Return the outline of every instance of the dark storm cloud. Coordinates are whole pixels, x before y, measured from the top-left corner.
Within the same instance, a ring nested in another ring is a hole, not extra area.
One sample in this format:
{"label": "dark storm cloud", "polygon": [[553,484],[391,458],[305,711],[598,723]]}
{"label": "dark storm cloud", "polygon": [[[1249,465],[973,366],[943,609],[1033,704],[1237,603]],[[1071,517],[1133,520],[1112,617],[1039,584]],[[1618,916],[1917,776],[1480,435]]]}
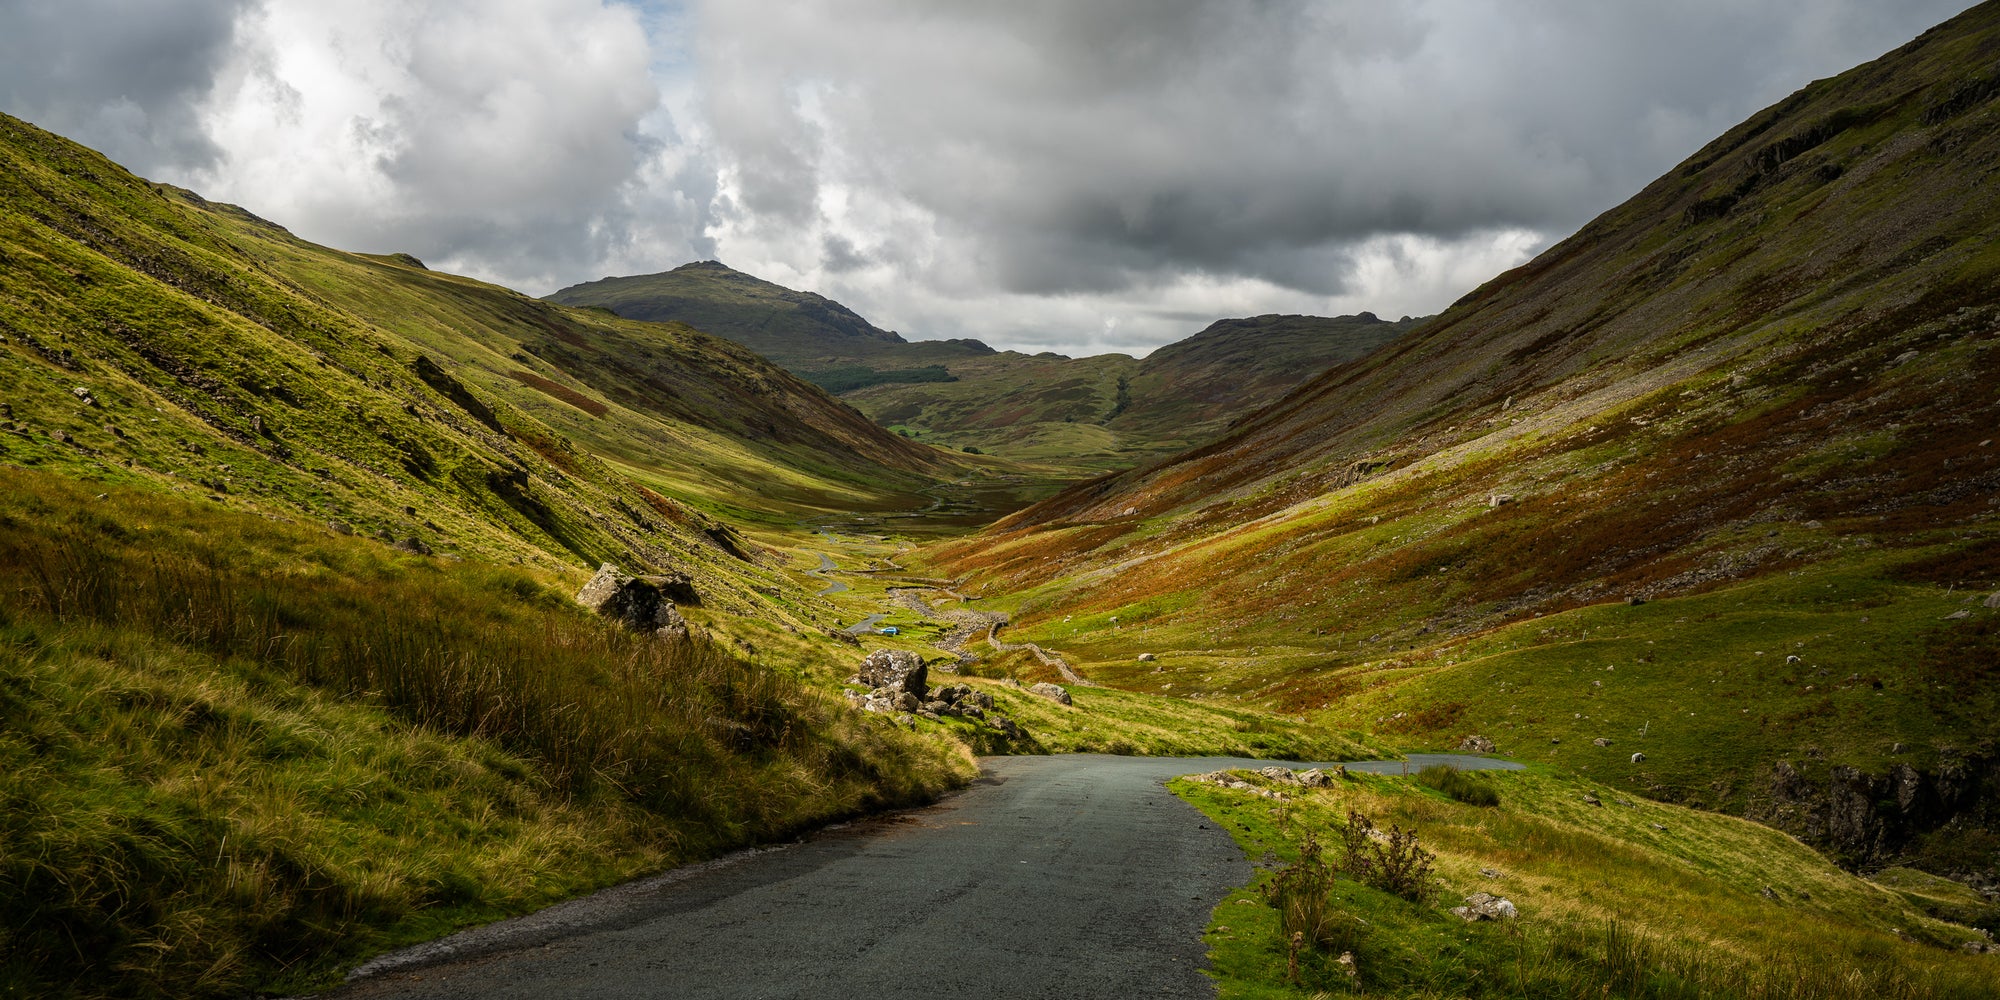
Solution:
{"label": "dark storm cloud", "polygon": [[1842,0],[1807,3],[1247,3],[1236,0],[1120,0],[959,5],[877,2],[712,5],[705,80],[728,91],[710,102],[721,146],[740,163],[741,212],[754,220],[763,204],[788,226],[804,220],[816,189],[858,189],[929,212],[948,253],[976,254],[1002,289],[1041,295],[1131,288],[1171,273],[1232,274],[1326,295],[1348,288],[1352,269],[1341,265],[1360,241],[1392,232],[1456,239],[1487,231],[1525,227],[1558,236],[1622,199],[1713,135],[1789,90],[1895,46],[1963,5],[1952,1],[1888,5]]}
{"label": "dark storm cloud", "polygon": [[202,129],[195,105],[208,90],[232,40],[235,19],[251,0],[192,0],[170,4],[139,0],[0,0],[0,109],[77,139],[142,172],[213,164],[221,151]]}

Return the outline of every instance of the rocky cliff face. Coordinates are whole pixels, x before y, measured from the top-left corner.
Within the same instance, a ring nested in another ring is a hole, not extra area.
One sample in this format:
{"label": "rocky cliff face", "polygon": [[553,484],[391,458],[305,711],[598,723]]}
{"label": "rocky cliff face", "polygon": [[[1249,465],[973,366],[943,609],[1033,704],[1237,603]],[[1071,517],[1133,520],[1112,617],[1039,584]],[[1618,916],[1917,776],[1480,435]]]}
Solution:
{"label": "rocky cliff face", "polygon": [[1902,762],[1876,774],[1849,765],[1781,760],[1773,767],[1764,798],[1752,799],[1747,818],[1774,825],[1833,855],[1846,866],[1866,869],[1909,860],[1995,893],[2000,877],[1990,866],[1959,859],[1952,847],[1991,840],[2000,824],[2000,755],[1989,747],[1970,752],[1945,750],[1927,770]]}

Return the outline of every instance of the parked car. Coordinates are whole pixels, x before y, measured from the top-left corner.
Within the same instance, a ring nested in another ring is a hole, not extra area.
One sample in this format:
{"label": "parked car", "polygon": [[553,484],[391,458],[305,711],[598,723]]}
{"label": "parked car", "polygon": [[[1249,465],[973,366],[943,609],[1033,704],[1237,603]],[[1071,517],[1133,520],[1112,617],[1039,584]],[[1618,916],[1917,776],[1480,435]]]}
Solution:
{"label": "parked car", "polygon": [[899,627],[893,626],[887,626],[879,629],[878,632],[882,635],[899,635],[900,631]]}

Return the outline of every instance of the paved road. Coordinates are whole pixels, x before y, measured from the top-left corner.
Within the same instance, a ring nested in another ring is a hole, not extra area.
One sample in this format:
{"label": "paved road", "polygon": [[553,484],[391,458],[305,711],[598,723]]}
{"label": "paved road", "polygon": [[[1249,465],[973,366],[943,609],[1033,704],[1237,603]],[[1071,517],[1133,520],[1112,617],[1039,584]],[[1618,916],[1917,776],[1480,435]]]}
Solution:
{"label": "paved road", "polygon": [[849,589],[848,585],[841,581],[833,579],[829,573],[840,568],[827,553],[820,553],[820,566],[806,571],[810,574],[818,576],[828,581],[828,585],[816,592],[817,596],[826,596],[831,594],[843,592]]}
{"label": "paved road", "polygon": [[[334,996],[346,1000],[413,998],[873,998],[1212,997],[1200,935],[1215,902],[1254,873],[1230,837],[1161,786],[1172,775],[1268,763],[1215,758],[1185,760],[1071,755],[989,759],[975,786],[937,805],[827,831],[801,844],[747,854],[645,880],[378,960]],[[1402,762],[1376,762],[1368,770],[1401,771]]]}

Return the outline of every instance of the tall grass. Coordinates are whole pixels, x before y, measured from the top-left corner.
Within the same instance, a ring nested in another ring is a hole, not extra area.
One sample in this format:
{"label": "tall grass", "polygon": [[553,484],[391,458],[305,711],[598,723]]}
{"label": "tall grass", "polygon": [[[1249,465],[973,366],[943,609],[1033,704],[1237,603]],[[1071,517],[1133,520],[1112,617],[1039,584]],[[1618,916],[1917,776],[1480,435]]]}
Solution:
{"label": "tall grass", "polygon": [[24,489],[0,498],[0,995],[215,995],[322,976],[343,954],[518,910],[645,869],[775,837],[870,807],[925,798],[961,777],[941,748],[851,712],[790,676],[699,639],[672,643],[629,634],[580,613],[563,592],[520,570],[403,557],[365,540],[333,538],[152,498],[115,498],[91,508],[75,487],[16,477]]}
{"label": "tall grass", "polygon": [[1450,765],[1431,765],[1421,769],[1416,776],[1418,783],[1437,790],[1458,802],[1485,807],[1493,807],[1499,804],[1499,794],[1492,785]]}

